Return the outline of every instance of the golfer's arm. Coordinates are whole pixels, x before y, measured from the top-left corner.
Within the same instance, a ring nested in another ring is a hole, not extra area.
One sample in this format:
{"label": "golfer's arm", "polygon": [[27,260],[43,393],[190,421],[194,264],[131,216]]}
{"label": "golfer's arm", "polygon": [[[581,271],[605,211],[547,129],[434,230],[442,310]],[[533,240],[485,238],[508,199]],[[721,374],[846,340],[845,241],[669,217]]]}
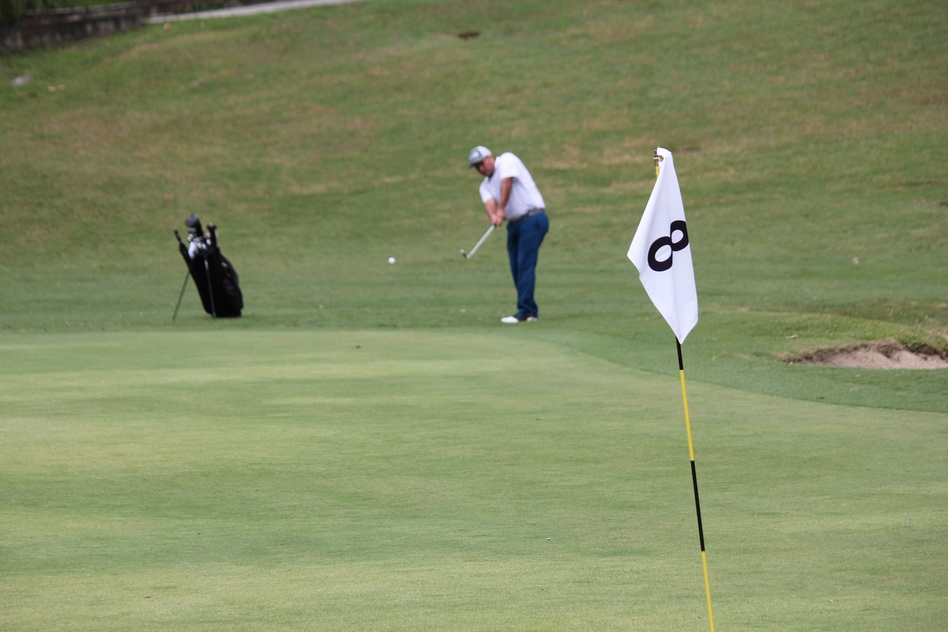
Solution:
{"label": "golfer's arm", "polygon": [[499,206],[499,211],[503,220],[506,216],[505,209],[510,197],[512,185],[512,178],[506,178],[501,181],[501,188]]}

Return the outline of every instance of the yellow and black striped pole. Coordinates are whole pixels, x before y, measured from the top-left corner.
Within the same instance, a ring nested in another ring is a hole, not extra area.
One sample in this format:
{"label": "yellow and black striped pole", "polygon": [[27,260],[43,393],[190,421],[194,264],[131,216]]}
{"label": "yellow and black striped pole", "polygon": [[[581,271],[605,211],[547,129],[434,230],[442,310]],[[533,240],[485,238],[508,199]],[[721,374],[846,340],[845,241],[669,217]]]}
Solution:
{"label": "yellow and black striped pole", "polygon": [[692,477],[698,529],[706,596],[709,619],[710,631],[714,632],[714,622],[708,568],[700,506],[695,460],[685,378],[681,346],[680,342],[676,339],[680,377],[684,408],[684,412]]}

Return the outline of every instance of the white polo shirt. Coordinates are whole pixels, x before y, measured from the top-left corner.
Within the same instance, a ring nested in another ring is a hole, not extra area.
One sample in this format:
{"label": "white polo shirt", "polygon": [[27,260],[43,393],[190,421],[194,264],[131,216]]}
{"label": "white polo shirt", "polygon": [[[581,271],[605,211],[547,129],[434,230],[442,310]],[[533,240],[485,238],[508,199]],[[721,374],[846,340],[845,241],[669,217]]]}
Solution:
{"label": "white polo shirt", "polygon": [[515,221],[535,209],[545,209],[545,203],[531,175],[521,160],[514,154],[507,152],[495,157],[495,170],[492,176],[485,178],[481,184],[479,189],[482,200],[486,204],[491,198],[499,203],[501,196],[501,181],[507,178],[512,178],[511,193],[505,210],[507,221]]}

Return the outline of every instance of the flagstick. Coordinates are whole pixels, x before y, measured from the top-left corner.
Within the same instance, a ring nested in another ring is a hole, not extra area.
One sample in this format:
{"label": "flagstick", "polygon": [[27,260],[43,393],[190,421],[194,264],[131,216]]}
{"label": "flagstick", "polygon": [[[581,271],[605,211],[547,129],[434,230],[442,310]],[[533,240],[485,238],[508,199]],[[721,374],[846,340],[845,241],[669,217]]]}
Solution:
{"label": "flagstick", "polygon": [[676,338],[680,377],[684,407],[684,414],[686,425],[690,462],[692,476],[702,562],[707,604],[709,616],[710,631],[714,632],[714,623],[707,558],[704,539],[700,507],[696,469],[689,411],[688,404],[681,346]]}
{"label": "flagstick", "polygon": [[656,172],[656,182],[628,252],[628,257],[638,270],[640,279],[651,300],[675,333],[696,510],[710,628],[714,632],[713,615],[708,568],[701,515],[692,436],[682,355],[681,344],[697,321],[697,297],[683,205],[671,152],[659,146],[653,154]]}

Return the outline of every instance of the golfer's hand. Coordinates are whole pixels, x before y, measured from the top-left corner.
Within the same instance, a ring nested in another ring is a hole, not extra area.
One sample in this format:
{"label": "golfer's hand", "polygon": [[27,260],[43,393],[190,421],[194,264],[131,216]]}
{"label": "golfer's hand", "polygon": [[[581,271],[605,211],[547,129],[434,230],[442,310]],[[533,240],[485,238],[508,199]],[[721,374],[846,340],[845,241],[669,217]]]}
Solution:
{"label": "golfer's hand", "polygon": [[497,203],[492,197],[485,202],[485,211],[491,223],[494,227],[499,227],[503,222],[506,216],[504,208]]}

